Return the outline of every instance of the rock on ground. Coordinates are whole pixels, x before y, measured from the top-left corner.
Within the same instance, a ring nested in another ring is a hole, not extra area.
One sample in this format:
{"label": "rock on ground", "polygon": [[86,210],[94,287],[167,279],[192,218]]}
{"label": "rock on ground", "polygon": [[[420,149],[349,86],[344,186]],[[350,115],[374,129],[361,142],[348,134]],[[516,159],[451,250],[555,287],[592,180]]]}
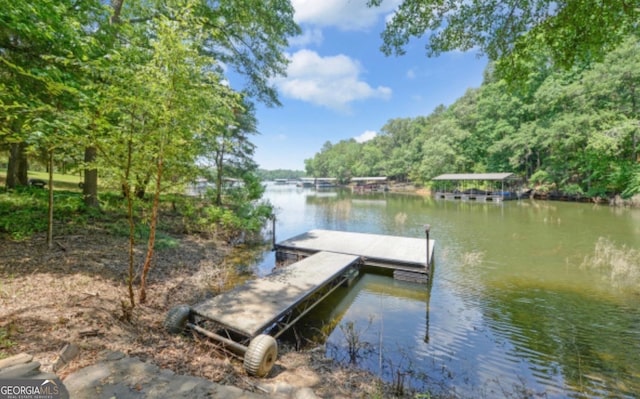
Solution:
{"label": "rock on ground", "polygon": [[302,394],[304,398],[318,398],[312,393],[291,389],[286,395],[280,394],[270,396],[244,391],[236,387],[218,384],[202,378],[184,375],[178,375],[167,369],[161,369],[156,365],[144,362],[134,357],[128,357],[120,352],[111,352],[106,355],[104,360],[88,367],[83,368],[69,375],[63,381],[71,397],[75,399],[136,399],[140,398],[149,399],[179,398],[198,399],[210,398],[225,399],[261,399],[272,398],[276,399],[298,398]]}

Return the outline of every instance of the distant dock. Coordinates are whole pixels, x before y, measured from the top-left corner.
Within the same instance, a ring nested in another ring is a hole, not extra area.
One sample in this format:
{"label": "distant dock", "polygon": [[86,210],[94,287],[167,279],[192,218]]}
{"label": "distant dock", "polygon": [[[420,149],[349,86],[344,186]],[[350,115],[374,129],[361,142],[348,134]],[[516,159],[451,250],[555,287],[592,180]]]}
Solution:
{"label": "distant dock", "polygon": [[435,199],[471,201],[484,202],[502,202],[508,200],[520,199],[524,197],[521,187],[521,182],[520,178],[512,173],[481,173],[477,174],[445,174],[432,178],[435,184],[433,188]]}

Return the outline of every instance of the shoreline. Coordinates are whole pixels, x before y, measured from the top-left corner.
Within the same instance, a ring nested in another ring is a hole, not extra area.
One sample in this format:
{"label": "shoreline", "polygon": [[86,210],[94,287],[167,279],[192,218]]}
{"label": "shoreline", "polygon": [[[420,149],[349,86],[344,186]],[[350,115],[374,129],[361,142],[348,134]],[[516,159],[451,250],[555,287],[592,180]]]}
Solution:
{"label": "shoreline", "polygon": [[[550,193],[540,192],[533,190],[531,194],[531,199],[539,201],[553,201],[564,202],[587,203],[598,205],[608,205],[614,207],[619,207],[640,208],[640,194],[637,194],[632,197],[624,200],[619,194],[612,197],[593,197],[571,196],[558,193]],[[430,188],[420,187],[407,188],[407,184],[403,183],[400,189],[394,189],[392,185],[388,192],[404,194],[413,194],[425,197],[431,197],[432,193]],[[350,186],[343,186],[347,188]]]}
{"label": "shoreline", "polygon": [[[392,388],[366,371],[344,367],[325,357],[323,350],[315,348],[298,352],[285,344],[271,374],[265,379],[255,379],[247,376],[240,361],[231,358],[208,340],[190,334],[173,336],[166,332],[163,325],[166,311],[177,304],[194,304],[231,287],[231,283],[253,277],[247,274],[239,274],[233,261],[241,250],[220,241],[193,236],[180,236],[178,247],[158,250],[148,285],[149,302],[133,309],[131,322],[124,321],[122,303],[126,298],[124,279],[127,253],[127,238],[110,235],[95,228],[85,234],[59,236],[55,238],[56,248],[48,251],[42,234],[20,242],[1,239],[3,251],[0,255],[0,339],[0,359],[25,352],[32,355],[40,362],[43,371],[56,373],[62,380],[74,372],[98,363],[105,352],[119,352],[182,375],[190,375],[251,392],[265,393],[257,388],[262,385],[273,386],[291,385],[297,388],[309,388],[319,397],[393,397]],[[53,370],[62,349],[70,343],[80,348],[78,354],[61,367]],[[144,253],[143,245],[136,249],[136,257],[141,259]]]}

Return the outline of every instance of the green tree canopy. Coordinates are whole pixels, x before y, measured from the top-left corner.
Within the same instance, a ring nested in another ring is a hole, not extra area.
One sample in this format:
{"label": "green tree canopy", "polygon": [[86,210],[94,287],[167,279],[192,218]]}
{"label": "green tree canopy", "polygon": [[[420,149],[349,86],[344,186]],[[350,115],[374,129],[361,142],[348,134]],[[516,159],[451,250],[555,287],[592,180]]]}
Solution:
{"label": "green tree canopy", "polygon": [[[380,135],[365,143],[326,143],[315,157],[306,161],[308,171],[322,171],[323,176],[345,176],[344,172],[373,171],[400,181],[406,176],[416,183],[428,183],[431,178],[443,173],[516,172],[541,190],[558,191],[577,196],[606,197],[617,194],[629,196],[640,192],[640,168],[638,152],[640,145],[640,41],[632,35],[602,60],[586,68],[543,68],[521,80],[526,90],[510,91],[506,81],[497,77],[493,65],[488,66],[482,87],[469,90],[449,107],[439,106],[430,116],[390,120],[382,127]],[[344,146],[349,146],[351,153],[359,154],[354,161],[344,155]]]}
{"label": "green tree canopy", "polygon": [[[406,46],[412,38],[426,39],[425,47],[429,57],[453,50],[465,51],[476,48],[497,64],[500,75],[511,80],[526,79],[527,75],[547,63],[539,59],[541,54],[546,54],[554,65],[566,68],[588,64],[601,59],[610,51],[621,43],[628,34],[638,35],[640,4],[638,0],[453,0],[403,0],[397,11],[389,21],[382,35],[383,40],[382,51],[386,54],[403,54]],[[385,0],[369,0],[369,6],[379,6]]]}

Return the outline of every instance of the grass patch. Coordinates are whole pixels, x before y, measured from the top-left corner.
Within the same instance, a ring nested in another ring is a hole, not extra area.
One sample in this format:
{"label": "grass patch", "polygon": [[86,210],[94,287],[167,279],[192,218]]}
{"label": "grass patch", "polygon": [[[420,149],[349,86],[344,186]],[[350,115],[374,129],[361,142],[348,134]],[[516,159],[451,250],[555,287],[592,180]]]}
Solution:
{"label": "grass patch", "polygon": [[[13,191],[0,193],[0,233],[8,234],[13,240],[21,240],[26,239],[36,233],[46,231],[47,227],[48,191],[37,188],[24,187]],[[67,191],[56,191],[54,195],[54,222],[61,226],[65,226],[72,222],[77,223],[83,223],[85,219],[82,214],[84,207],[81,194]]]}
{"label": "grass patch", "polygon": [[[239,243],[258,237],[262,228],[272,213],[270,204],[254,201],[251,197],[245,198],[238,194],[224,206],[217,206],[212,204],[211,198],[197,198],[173,193],[161,195],[155,249],[170,249],[178,246],[178,242],[173,236],[185,234],[203,234],[209,236],[216,236],[229,242]],[[129,237],[129,229],[126,202],[121,192],[117,189],[101,187],[99,197],[100,209],[88,208],[84,205],[82,194],[77,186],[78,176],[54,174],[54,235],[75,234],[84,228],[93,227],[103,229],[115,235]],[[20,187],[10,190],[0,188],[0,236],[7,236],[14,240],[25,240],[37,233],[46,232],[48,225],[48,200],[49,190],[33,187]],[[143,199],[135,199],[133,213],[136,223],[135,239],[139,242],[146,241],[149,237],[149,226],[152,204],[151,195]],[[31,178],[48,178],[45,172],[30,173]],[[68,190],[59,189],[60,186],[73,187]],[[4,174],[0,174],[0,185],[4,180]]]}
{"label": "grass patch", "polygon": [[[179,241],[166,233],[158,230],[155,237],[154,248],[158,250],[169,249],[175,248],[179,246]],[[121,219],[108,225],[108,231],[112,234],[117,236],[128,237],[129,235],[129,225],[127,220]],[[149,238],[149,225],[137,223],[135,227],[135,240],[138,242],[147,242]]]}
{"label": "grass patch", "polygon": [[[82,190],[78,185],[84,180],[76,175],[71,175],[59,174],[53,173],[53,182],[54,190],[68,190],[80,192]],[[29,178],[45,180],[43,181],[48,182],[49,176],[48,172],[28,172]]]}
{"label": "grass patch", "polygon": [[[79,176],[75,175],[53,173],[53,186],[54,190],[62,190],[78,192],[82,191],[78,184],[83,181]],[[28,179],[39,179],[48,182],[49,176],[48,172],[28,171]],[[6,182],[6,172],[0,172],[0,185],[4,186]]]}
{"label": "grass patch", "polygon": [[11,348],[11,347],[15,346],[15,342],[11,340],[11,335],[10,331],[6,328],[0,327],[0,360],[9,356],[6,350]]}
{"label": "grass patch", "polygon": [[[100,195],[101,209],[86,208],[81,193],[72,191],[54,191],[54,234],[59,235],[71,231],[77,231],[90,226],[103,229],[113,235],[129,237],[129,226],[126,213],[124,200],[121,195],[114,193],[106,193]],[[35,234],[46,232],[47,228],[48,208],[48,191],[32,187],[22,187],[15,190],[0,192],[0,235],[4,235],[15,241],[27,240]],[[184,223],[187,221],[179,213],[173,214],[168,200],[163,202],[161,213],[159,227],[156,233],[155,248],[159,250],[176,248],[180,242],[168,233],[185,231]],[[146,242],[149,237],[149,225],[144,221],[138,216],[151,214],[148,210],[149,203],[137,200],[134,212],[137,216],[135,237],[138,242]]]}

